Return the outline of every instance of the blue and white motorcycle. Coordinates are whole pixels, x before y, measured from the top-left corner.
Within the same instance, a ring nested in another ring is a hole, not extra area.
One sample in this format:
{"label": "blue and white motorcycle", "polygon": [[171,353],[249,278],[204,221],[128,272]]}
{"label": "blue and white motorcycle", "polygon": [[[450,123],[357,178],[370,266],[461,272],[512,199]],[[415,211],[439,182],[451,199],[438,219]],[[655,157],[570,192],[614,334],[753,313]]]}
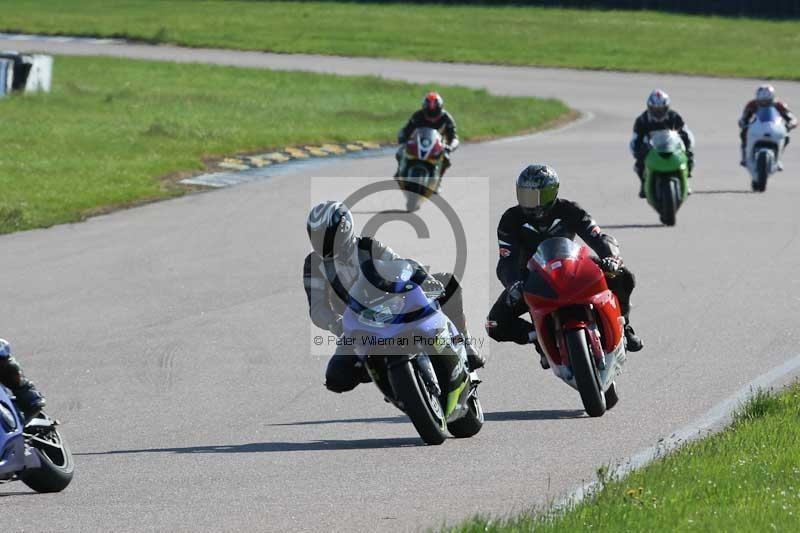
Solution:
{"label": "blue and white motorcycle", "polygon": [[0,483],[20,480],[33,490],[42,493],[63,491],[73,478],[74,464],[72,455],[57,429],[58,422],[42,412],[26,422],[15,405],[8,389],[0,385]]}
{"label": "blue and white motorcycle", "polygon": [[788,138],[788,133],[786,125],[782,117],[773,106],[759,109],[747,130],[746,157],[747,167],[751,175],[752,190],[756,192],[765,192],[769,176],[782,168],[780,161],[782,153],[786,146]]}

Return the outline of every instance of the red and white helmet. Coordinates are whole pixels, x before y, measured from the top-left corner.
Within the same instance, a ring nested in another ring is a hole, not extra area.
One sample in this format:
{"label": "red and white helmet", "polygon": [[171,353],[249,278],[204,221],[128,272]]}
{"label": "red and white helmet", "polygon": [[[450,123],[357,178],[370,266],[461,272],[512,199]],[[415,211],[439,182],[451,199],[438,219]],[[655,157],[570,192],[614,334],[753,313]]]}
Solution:
{"label": "red and white helmet", "polygon": [[759,106],[765,107],[769,106],[773,104],[775,99],[775,91],[773,86],[769,85],[762,85],[757,88],[756,95],[756,101]]}
{"label": "red and white helmet", "polygon": [[422,108],[426,118],[431,119],[436,119],[441,115],[443,107],[443,98],[436,92],[432,91],[427,93],[422,102]]}
{"label": "red and white helmet", "polygon": [[654,89],[650,94],[647,100],[647,108],[650,119],[656,122],[660,122],[666,119],[670,103],[670,98],[667,93],[659,89]]}

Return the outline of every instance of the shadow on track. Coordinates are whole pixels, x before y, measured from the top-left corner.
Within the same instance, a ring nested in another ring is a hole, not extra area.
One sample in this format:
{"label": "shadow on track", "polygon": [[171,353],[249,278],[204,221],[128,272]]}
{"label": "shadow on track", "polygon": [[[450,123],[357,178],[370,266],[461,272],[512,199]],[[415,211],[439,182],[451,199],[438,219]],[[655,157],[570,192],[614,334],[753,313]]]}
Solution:
{"label": "shadow on track", "polygon": [[[533,410],[529,411],[484,412],[485,421],[542,420],[555,420],[576,418],[580,418],[584,416],[584,411],[580,410]],[[369,423],[409,423],[409,419],[405,416],[389,417],[361,418],[317,420],[279,423],[268,424],[271,426],[295,426],[318,425],[348,424]]]}
{"label": "shadow on track", "polygon": [[269,424],[269,426],[294,426],[317,425],[342,424],[373,423],[410,423],[409,419],[405,416],[396,416],[394,417],[358,418],[342,419],[317,420],[293,422],[277,423]]}
{"label": "shadow on track", "polygon": [[736,190],[697,190],[693,191],[692,195],[703,195],[726,194],[753,194],[753,191],[746,189],[738,189]]}
{"label": "shadow on track", "polygon": [[533,410],[529,411],[512,411],[490,412],[483,413],[486,421],[498,422],[509,421],[544,420],[557,420],[583,418],[587,416],[583,410]]}
{"label": "shadow on track", "polygon": [[307,451],[357,450],[425,446],[419,438],[388,438],[386,439],[330,440],[323,440],[304,442],[272,442],[229,445],[217,445],[184,447],[116,450],[101,452],[74,453],[78,456],[117,455],[147,453],[203,454],[208,453],[230,454],[241,453],[253,453]]}

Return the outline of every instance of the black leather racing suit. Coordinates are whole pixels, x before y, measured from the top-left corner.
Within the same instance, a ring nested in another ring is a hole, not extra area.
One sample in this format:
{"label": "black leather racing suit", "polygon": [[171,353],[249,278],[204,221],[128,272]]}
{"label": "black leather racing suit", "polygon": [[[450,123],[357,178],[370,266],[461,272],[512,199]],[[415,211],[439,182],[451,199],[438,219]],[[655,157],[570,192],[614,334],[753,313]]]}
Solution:
{"label": "black leather racing suit", "polygon": [[649,150],[649,146],[647,143],[650,134],[654,131],[666,129],[674,130],[678,132],[685,145],[690,175],[694,165],[692,138],[687,131],[685,123],[681,116],[676,112],[672,110],[668,110],[665,119],[660,121],[656,121],[651,118],[649,112],[645,111],[636,118],[633,128],[633,137],[630,143],[630,148],[635,160],[635,170],[640,180],[643,180],[644,162]]}
{"label": "black leather racing suit", "polygon": [[[527,263],[541,242],[551,237],[564,237],[575,240],[576,234],[601,258],[619,255],[617,240],[602,231],[590,215],[576,203],[558,198],[555,204],[543,220],[534,221],[526,218],[520,206],[511,207],[503,215],[498,226],[499,258],[496,273],[505,288],[491,309],[487,318],[486,329],[490,337],[499,342],[508,341],[524,344],[530,343],[534,325],[520,317],[529,310],[523,298],[514,301],[508,295],[508,288],[518,281],[524,281],[527,277]],[[630,296],[635,286],[634,274],[623,265],[615,277],[606,277],[609,287],[619,299],[623,314],[627,319],[630,309]]]}
{"label": "black leather racing suit", "polygon": [[[329,331],[337,336],[342,336],[342,316],[347,306],[347,294],[361,274],[359,262],[369,258],[385,261],[400,259],[398,255],[383,243],[368,237],[359,237],[356,249],[352,257],[332,260],[323,260],[315,253],[311,253],[305,258],[303,276],[304,286],[309,305],[309,314],[313,323],[319,328]],[[368,382],[369,378],[356,356],[351,345],[339,344],[329,362],[326,371],[326,387],[333,392],[345,392],[353,389],[361,382]],[[454,324],[460,333],[466,334],[466,320],[463,310],[463,304],[460,284],[452,274],[444,273],[430,274],[434,284],[443,286],[445,290],[440,298],[445,302],[441,308]]]}
{"label": "black leather racing suit", "polygon": [[[398,133],[398,144],[401,145],[396,154],[398,165],[401,161],[405,143],[417,128],[425,127],[434,129],[440,132],[448,146],[445,152],[442,174],[451,166],[450,153],[458,144],[458,139],[455,120],[446,110],[442,110],[441,114],[435,119],[428,119],[423,110],[417,110],[409,119],[405,125]],[[401,170],[398,167],[398,176]]]}

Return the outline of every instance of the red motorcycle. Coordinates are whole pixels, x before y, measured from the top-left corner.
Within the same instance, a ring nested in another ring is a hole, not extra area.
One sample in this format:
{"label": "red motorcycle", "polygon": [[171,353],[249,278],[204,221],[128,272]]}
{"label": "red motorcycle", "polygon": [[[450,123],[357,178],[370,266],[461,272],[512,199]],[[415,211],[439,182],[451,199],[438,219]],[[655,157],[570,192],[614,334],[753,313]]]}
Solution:
{"label": "red motorcycle", "polygon": [[601,416],[618,402],[615,381],[626,358],[623,329],[625,324],[618,299],[607,286],[606,275],[599,267],[590,249],[566,238],[550,238],[541,243],[527,265],[529,273],[524,288],[524,296],[537,332],[538,339],[555,374],[579,392],[586,412],[593,417]]}
{"label": "red motorcycle", "polygon": [[416,129],[408,139],[400,162],[399,175],[400,188],[405,192],[407,212],[413,212],[419,209],[422,201],[438,191],[445,159],[445,153],[446,145],[440,133],[436,129],[422,127]]}

